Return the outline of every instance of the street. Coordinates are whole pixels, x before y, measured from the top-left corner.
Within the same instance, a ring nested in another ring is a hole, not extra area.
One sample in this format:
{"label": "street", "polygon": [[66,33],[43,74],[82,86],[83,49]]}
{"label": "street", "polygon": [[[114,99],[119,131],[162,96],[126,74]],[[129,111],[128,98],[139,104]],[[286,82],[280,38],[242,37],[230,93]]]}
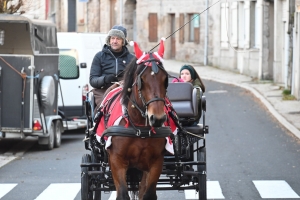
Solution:
{"label": "street", "polygon": [[[208,199],[256,200],[261,199],[300,199],[300,141],[284,129],[249,92],[244,89],[211,81],[204,80],[207,89],[205,94],[207,103],[206,122],[209,126],[210,131],[206,138],[207,161]],[[80,188],[80,164],[82,155],[89,152],[85,150],[82,140],[84,136],[84,130],[78,131],[69,131],[62,136],[62,143],[60,148],[56,148],[50,151],[43,151],[36,143],[23,154],[0,168],[0,200],[6,200],[54,200],[81,199]],[[172,199],[176,200],[185,199],[195,199],[195,191],[157,191],[158,199]],[[10,148],[8,144],[15,145],[14,149],[23,148],[17,145],[20,141],[10,141],[0,140],[0,156],[4,156]],[[102,195],[104,199],[115,199],[115,192]]]}

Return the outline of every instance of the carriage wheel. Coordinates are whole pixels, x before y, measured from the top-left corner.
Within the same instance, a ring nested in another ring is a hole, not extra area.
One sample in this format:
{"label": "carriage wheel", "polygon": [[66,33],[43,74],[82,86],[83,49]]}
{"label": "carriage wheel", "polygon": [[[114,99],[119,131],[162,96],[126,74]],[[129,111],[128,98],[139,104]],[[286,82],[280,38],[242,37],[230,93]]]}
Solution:
{"label": "carriage wheel", "polygon": [[[101,200],[101,191],[97,190],[98,191],[94,191],[92,192],[93,198],[93,200]],[[92,163],[99,163],[99,159],[97,157],[94,153],[92,149],[91,154],[91,159]],[[99,171],[100,169],[100,167],[93,167],[92,170]]]}
{"label": "carriage wheel", "polygon": [[[81,199],[84,200],[93,200],[93,194],[91,190],[90,192],[90,179],[88,175],[89,168],[87,167],[81,167]],[[84,154],[82,157],[82,163],[91,163],[91,156],[88,154]]]}
{"label": "carriage wheel", "polygon": [[207,198],[207,183],[206,166],[206,147],[202,147],[197,153],[198,162],[199,161],[205,162],[205,164],[203,165],[199,165],[197,166],[199,174],[198,177],[198,182],[199,190],[198,194],[199,200],[206,200]]}
{"label": "carriage wheel", "polygon": [[55,125],[54,132],[55,130],[54,135],[54,146],[55,148],[60,147],[61,143],[61,132],[62,124],[60,120],[56,120]]}

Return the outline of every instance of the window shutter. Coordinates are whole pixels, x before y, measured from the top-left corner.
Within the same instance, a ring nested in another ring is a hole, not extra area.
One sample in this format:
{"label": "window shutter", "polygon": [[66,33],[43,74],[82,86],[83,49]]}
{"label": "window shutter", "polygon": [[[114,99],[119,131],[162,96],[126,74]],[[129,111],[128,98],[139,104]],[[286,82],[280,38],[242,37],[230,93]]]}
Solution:
{"label": "window shutter", "polygon": [[245,17],[244,2],[239,2],[238,11],[239,14],[238,15],[238,45],[239,48],[244,48],[245,32]]}
{"label": "window shutter", "polygon": [[195,39],[194,37],[194,43],[199,44],[200,42],[200,28],[198,27],[199,28],[194,28],[194,35]]}
{"label": "window shutter", "polygon": [[157,13],[149,13],[149,28],[148,26],[149,34],[149,42],[156,42],[158,41],[157,32],[158,19],[157,18]]}
{"label": "window shutter", "polygon": [[[184,42],[184,28],[181,28],[179,31],[179,42],[183,44]],[[179,19],[179,27],[182,27],[184,24],[184,14],[180,14]]]}
{"label": "window shutter", "polygon": [[221,47],[226,48],[228,48],[228,39],[227,35],[228,25],[228,20],[227,22],[229,13],[228,10],[228,3],[222,3],[221,6]]}
{"label": "window shutter", "polygon": [[232,2],[231,5],[231,44],[233,47],[237,47],[238,45],[238,20],[237,3],[239,2]]}
{"label": "window shutter", "polygon": [[245,14],[243,15],[245,16],[244,20],[246,21],[244,21],[245,27],[244,25],[245,29],[245,38],[244,42],[245,40],[244,47],[246,48],[250,48],[250,3],[249,1],[245,1],[244,6],[244,10]]}

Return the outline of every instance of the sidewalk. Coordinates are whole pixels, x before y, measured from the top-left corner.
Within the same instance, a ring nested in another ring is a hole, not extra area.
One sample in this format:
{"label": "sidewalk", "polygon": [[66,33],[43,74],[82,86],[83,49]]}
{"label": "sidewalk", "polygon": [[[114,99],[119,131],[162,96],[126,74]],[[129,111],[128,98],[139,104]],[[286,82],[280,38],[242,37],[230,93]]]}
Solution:
{"label": "sidewalk", "polygon": [[300,139],[300,101],[293,100],[293,101],[286,100],[282,100],[282,91],[279,86],[272,84],[274,83],[264,82],[260,83],[252,81],[251,77],[239,74],[234,72],[223,70],[208,66],[202,66],[195,64],[183,62],[172,60],[164,60],[163,64],[167,71],[175,73],[179,73],[181,66],[185,64],[189,64],[193,65],[196,69],[198,73],[203,79],[216,81],[222,83],[235,85],[246,89],[252,92],[266,107],[273,116],[286,128],[293,134]]}

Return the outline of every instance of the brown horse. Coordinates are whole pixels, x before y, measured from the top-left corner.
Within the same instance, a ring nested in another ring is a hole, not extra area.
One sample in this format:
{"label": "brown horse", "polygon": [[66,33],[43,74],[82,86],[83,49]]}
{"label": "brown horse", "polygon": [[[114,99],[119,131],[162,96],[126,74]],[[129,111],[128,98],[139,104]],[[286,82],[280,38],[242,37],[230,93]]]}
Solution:
{"label": "brown horse", "polygon": [[[127,67],[124,76],[123,89],[121,93],[122,104],[126,109],[127,122],[124,118],[120,124],[124,125],[129,122],[129,126],[137,130],[142,127],[154,132],[156,127],[162,127],[166,121],[167,116],[164,110],[165,106],[165,99],[167,90],[168,79],[168,75],[159,59],[162,59],[163,49],[162,43],[158,54],[141,54],[135,43],[135,51],[137,58],[132,61]],[[142,177],[140,181],[138,194],[140,200],[153,200],[157,199],[156,190],[156,185],[162,171],[166,141],[165,136],[159,137],[157,132],[155,137],[144,137],[146,138],[136,137],[112,136],[112,144],[107,150],[109,157],[109,163],[117,193],[117,200],[125,200],[129,199],[127,181],[128,169],[136,168],[142,172]]]}

